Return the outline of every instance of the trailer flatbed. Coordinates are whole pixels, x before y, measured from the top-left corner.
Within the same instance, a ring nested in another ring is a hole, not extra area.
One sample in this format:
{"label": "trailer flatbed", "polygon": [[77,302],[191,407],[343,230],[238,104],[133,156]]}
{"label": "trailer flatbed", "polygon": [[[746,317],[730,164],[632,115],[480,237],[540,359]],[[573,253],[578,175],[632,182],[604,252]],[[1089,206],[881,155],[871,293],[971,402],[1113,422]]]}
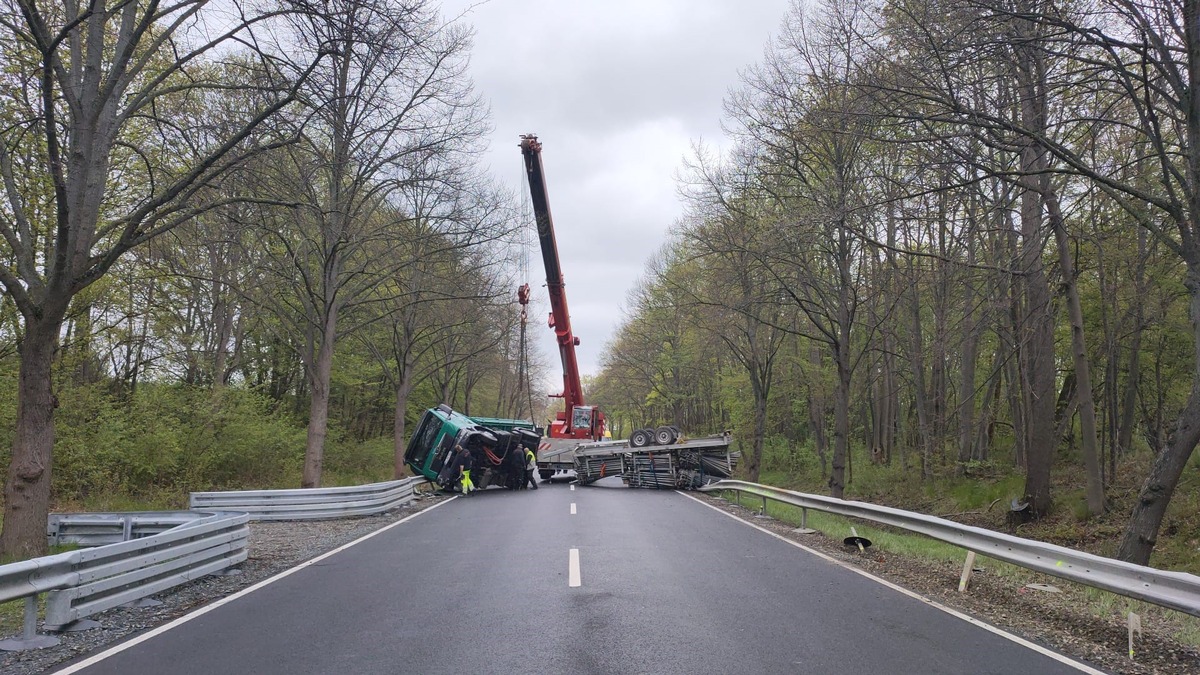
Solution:
{"label": "trailer flatbed", "polygon": [[608,476],[620,475],[630,487],[649,487],[662,488],[697,487],[713,479],[730,477],[741,453],[729,450],[732,440],[731,434],[726,433],[692,439],[682,439],[670,445],[649,445],[634,447],[626,440],[562,444],[555,448],[554,439],[543,439],[544,450],[539,456],[538,467],[543,480],[549,479],[555,472],[574,470],[578,483],[587,484]]}

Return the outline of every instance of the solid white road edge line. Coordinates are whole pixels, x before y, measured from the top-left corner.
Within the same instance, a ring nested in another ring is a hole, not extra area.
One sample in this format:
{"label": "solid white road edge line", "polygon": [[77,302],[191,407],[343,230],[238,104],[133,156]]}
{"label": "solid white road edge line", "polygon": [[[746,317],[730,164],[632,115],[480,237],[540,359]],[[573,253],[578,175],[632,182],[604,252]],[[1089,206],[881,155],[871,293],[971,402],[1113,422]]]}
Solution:
{"label": "solid white road edge line", "polygon": [[780,535],[723,510],[696,497],[677,491],[677,493],[709,508],[782,541],[906,595],[990,632],[1090,675],[1107,675],[1103,672],[1047,648],[1041,646],[949,607],[941,604],[931,599],[816,550]]}
{"label": "solid white road edge line", "polygon": [[576,503],[571,503],[570,506],[570,514],[572,515],[576,515],[577,511]]}
{"label": "solid white road edge line", "polygon": [[52,675],[70,675],[165,632],[199,617],[226,604],[321,561],[432,510],[458,498],[454,496],[365,535],[357,539],[259,582],[234,594],[215,601],[181,617],[61,670],[55,671]]}
{"label": "solid white road edge line", "polygon": [[569,550],[569,587],[580,587],[581,583],[580,568],[579,551],[576,547]]}

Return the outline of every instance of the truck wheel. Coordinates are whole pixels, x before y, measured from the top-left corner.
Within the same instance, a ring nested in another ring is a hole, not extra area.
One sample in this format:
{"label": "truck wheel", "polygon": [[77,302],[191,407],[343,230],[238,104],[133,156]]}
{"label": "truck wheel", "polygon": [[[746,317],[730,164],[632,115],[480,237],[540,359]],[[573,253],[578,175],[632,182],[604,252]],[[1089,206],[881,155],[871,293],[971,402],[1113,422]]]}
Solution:
{"label": "truck wheel", "polygon": [[542,481],[549,481],[554,474],[554,470],[550,470],[540,469],[538,472],[540,477]]}
{"label": "truck wheel", "polygon": [[646,430],[642,429],[638,429],[631,434],[629,440],[630,446],[638,448],[647,446],[653,442],[653,435]]}
{"label": "truck wheel", "polygon": [[677,432],[671,426],[663,426],[655,429],[655,440],[658,445],[671,445],[677,440]]}

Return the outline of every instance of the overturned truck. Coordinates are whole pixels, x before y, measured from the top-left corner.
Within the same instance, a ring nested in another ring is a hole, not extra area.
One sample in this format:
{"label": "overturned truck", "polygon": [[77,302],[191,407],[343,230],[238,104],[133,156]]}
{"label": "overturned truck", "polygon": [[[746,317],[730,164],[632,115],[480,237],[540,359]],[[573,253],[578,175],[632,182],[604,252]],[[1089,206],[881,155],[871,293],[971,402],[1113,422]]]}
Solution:
{"label": "overturned truck", "polygon": [[523,420],[471,417],[458,413],[445,404],[424,411],[407,446],[404,459],[414,475],[423,476],[432,482],[437,482],[440,473],[450,459],[455,446],[460,445],[471,453],[473,460],[472,481],[478,490],[493,485],[515,490],[523,486],[525,478],[525,449],[536,452],[542,436],[532,423]]}

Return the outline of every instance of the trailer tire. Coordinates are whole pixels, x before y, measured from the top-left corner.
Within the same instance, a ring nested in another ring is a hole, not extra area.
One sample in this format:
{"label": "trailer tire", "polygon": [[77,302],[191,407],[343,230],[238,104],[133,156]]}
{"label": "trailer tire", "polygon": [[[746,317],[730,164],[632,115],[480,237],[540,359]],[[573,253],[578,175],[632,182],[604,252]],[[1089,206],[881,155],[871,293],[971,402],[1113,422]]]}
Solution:
{"label": "trailer tire", "polygon": [[544,469],[539,469],[538,473],[542,481],[549,481],[552,477],[554,475],[555,471],[551,469],[550,470]]}
{"label": "trailer tire", "polygon": [[633,432],[630,436],[629,442],[631,447],[639,448],[649,445],[653,442],[654,435],[650,430],[638,429]]}
{"label": "trailer tire", "polygon": [[673,427],[669,426],[663,426],[656,429],[654,433],[656,443],[659,445],[669,445],[674,444],[678,437],[677,433]]}

